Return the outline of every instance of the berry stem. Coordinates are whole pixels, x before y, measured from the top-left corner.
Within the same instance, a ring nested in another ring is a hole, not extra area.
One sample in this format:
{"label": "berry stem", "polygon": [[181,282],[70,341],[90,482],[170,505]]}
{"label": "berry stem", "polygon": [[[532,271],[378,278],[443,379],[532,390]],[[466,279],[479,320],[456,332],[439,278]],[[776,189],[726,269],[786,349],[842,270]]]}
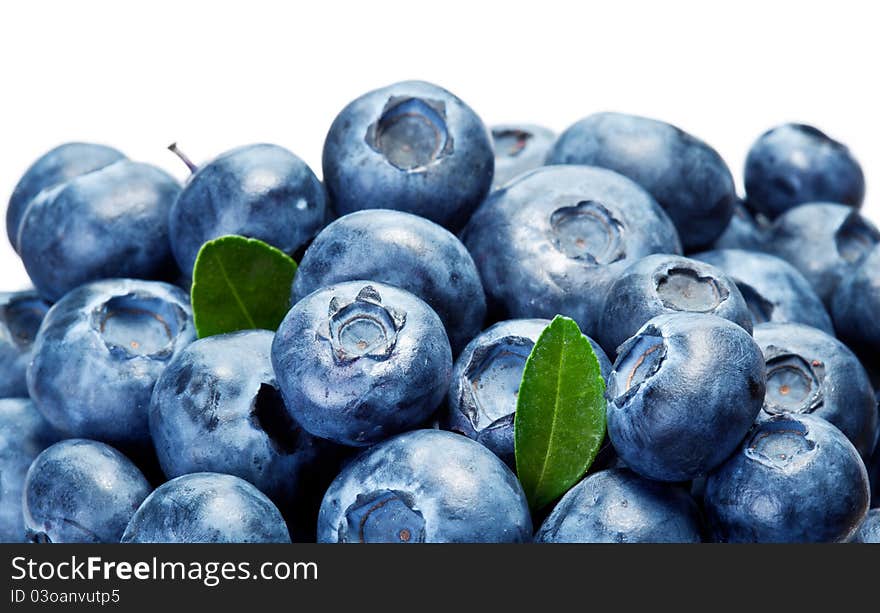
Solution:
{"label": "berry stem", "polygon": [[192,162],[190,158],[179,149],[176,142],[168,146],[167,148],[181,159],[186,166],[187,166],[191,173],[195,173],[198,169],[198,166]]}

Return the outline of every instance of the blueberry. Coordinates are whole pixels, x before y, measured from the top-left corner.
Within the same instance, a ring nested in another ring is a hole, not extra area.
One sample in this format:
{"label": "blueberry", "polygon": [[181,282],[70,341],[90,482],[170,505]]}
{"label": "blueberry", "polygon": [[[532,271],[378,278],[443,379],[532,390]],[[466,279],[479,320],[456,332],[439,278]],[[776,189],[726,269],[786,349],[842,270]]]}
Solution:
{"label": "blueberry", "polygon": [[837,428],[817,416],[788,414],[757,423],[737,453],[710,475],[707,482],[704,503],[716,540],[724,542],[838,542],[847,540],[859,526],[868,509],[869,489],[865,468],[855,448]]}
{"label": "blueberry", "polygon": [[27,397],[26,370],[31,359],[33,343],[39,326],[50,306],[33,291],[25,291],[9,293],[0,292],[0,398],[19,397]]}
{"label": "blueberry", "polygon": [[809,283],[799,271],[782,259],[771,255],[736,249],[726,249],[697,254],[692,257],[718,268],[734,282],[748,305],[754,325],[770,322],[784,323],[789,322],[805,324],[833,335],[834,329],[827,311]]}
{"label": "blueberry", "polygon": [[451,349],[440,319],[428,305],[410,293],[388,285],[364,281],[353,281],[326,287],[307,296],[295,304],[280,325],[272,345],[272,361],[286,405],[293,419],[312,434],[344,445],[359,446],[369,445],[424,423],[438,407],[446,394],[452,370]]}
{"label": "blueberry", "polygon": [[763,352],[766,365],[767,387],[762,417],[791,413],[810,413],[828,421],[844,433],[864,458],[868,458],[873,450],[878,431],[878,420],[875,396],[867,374],[856,356],[842,343],[822,331],[799,324],[770,323],[757,326],[753,336]]}
{"label": "blueberry", "polygon": [[44,449],[58,440],[58,435],[33,406],[32,402],[24,398],[0,398],[0,543],[23,542],[26,535],[22,511],[22,499],[26,473],[31,463]]}
{"label": "blueberry", "polygon": [[699,509],[689,494],[678,486],[647,480],[626,469],[615,468],[598,472],[588,476],[567,492],[554,508],[535,535],[535,542],[546,543],[701,543]]}
{"label": "blueberry", "polygon": [[542,166],[548,151],[555,141],[556,137],[554,132],[544,127],[530,124],[504,124],[491,127],[491,132],[495,155],[493,188],[500,188],[516,177],[526,172]]}
{"label": "blueberry", "polygon": [[767,221],[761,217],[753,216],[743,203],[738,201],[734,207],[733,216],[725,229],[713,244],[713,249],[737,249],[753,251],[765,251],[767,247],[769,228]]}
{"label": "blueberry", "polygon": [[831,310],[834,326],[840,338],[856,352],[870,368],[877,369],[880,365],[880,320],[877,315],[880,311],[880,247],[875,247],[852,273],[844,277],[832,295]]}
{"label": "blueberry", "polygon": [[65,183],[76,177],[100,170],[116,162],[126,159],[122,153],[110,147],[96,144],[73,142],[60,145],[39,158],[29,167],[16,186],[10,199],[6,214],[6,224],[8,237],[13,247],[18,251],[18,236],[21,220],[29,203],[41,192]]}
{"label": "blueberry", "polygon": [[90,281],[115,277],[154,278],[167,275],[173,266],[168,237],[168,216],[170,208],[180,189],[176,181],[164,171],[150,165],[121,160],[95,171],[75,177],[50,189],[40,192],[29,204],[21,217],[17,243],[24,266],[38,291],[48,300],[55,301],[73,288]]}
{"label": "blueberry", "polygon": [[873,248],[880,240],[880,232],[872,223],[848,206],[826,203],[811,203],[797,206],[778,217],[771,228],[769,244],[769,252],[788,261],[803,274],[826,306],[830,307],[833,294],[841,280],[852,274]]}
{"label": "blueberry", "polygon": [[602,295],[610,284],[631,261],[648,254],[662,252],[680,253],[681,249],[674,226],[650,195],[629,179],[608,170],[574,166],[554,166],[532,171],[493,193],[474,215],[463,234],[463,239],[475,260],[494,315],[499,319],[540,317],[549,319],[560,313],[575,320],[585,334],[594,335],[600,312]]}
{"label": "blueberry", "polygon": [[319,460],[327,460],[327,445],[308,435],[289,416],[279,392],[269,355],[274,334],[265,330],[249,330],[199,339],[182,349],[166,367],[156,382],[149,412],[150,430],[164,474],[171,478],[197,472],[216,472],[234,475],[249,481],[269,497],[282,509],[293,512],[306,505],[310,497],[311,473],[317,472]]}
{"label": "blueberry", "polygon": [[715,315],[736,323],[748,333],[752,332],[752,318],[746,301],[735,283],[720,270],[706,263],[676,255],[654,254],[636,261],[619,274],[605,296],[596,338],[609,355],[615,355],[619,346],[638,331],[646,322],[657,315],[677,313],[699,313]]}
{"label": "blueberry", "polygon": [[608,383],[607,423],[609,437],[621,459],[631,469],[648,478],[664,481],[684,481],[702,476],[725,460],[736,448],[761,410],[765,389],[764,362],[760,349],[748,333],[734,323],[713,315],[697,313],[676,313],[653,318],[632,338],[621,347]]}
{"label": "blueberry", "polygon": [[[502,459],[511,469],[515,469],[513,423],[519,387],[526,361],[535,343],[550,321],[545,319],[520,319],[499,322],[481,333],[470,342],[455,361],[448,398],[448,407],[441,420],[444,428],[464,435],[486,446]],[[598,360],[603,379],[607,379],[612,365],[602,350],[593,340],[588,338]]]}
{"label": "blueberry", "polygon": [[880,544],[880,508],[876,508],[869,511],[859,528],[853,536],[850,541],[854,543],[867,543]]}
{"label": "blueberry", "polygon": [[280,512],[267,497],[247,481],[231,475],[203,472],[184,475],[168,481],[150,494],[133,515],[122,536],[122,543],[291,543],[288,529]]}
{"label": "blueberry", "polygon": [[322,227],[326,212],[326,198],[323,186],[308,166],[298,157],[284,148],[269,144],[257,144],[237,148],[222,154],[195,171],[171,208],[169,229],[171,249],[181,270],[190,275],[198,252],[203,243],[224,235],[234,234],[260,239],[291,255],[306,244]]}
{"label": "blueberry", "polygon": [[707,144],[672,125],[651,119],[618,113],[597,113],[575,123],[562,133],[547,157],[547,164],[581,164],[602,167],[619,172],[643,186],[667,212],[677,228],[685,248],[689,251],[709,247],[721,234],[730,221],[737,198],[733,177],[720,155]]}
{"label": "blueberry", "polygon": [[865,192],[865,183],[862,169],[846,147],[812,126],[797,124],[783,124],[768,131],[759,137],[748,152],[745,168],[745,184],[749,206],[772,219],[800,204],[812,202],[834,202],[858,208],[862,203]]}
{"label": "blueberry", "polygon": [[151,488],[145,477],[129,459],[113,448],[103,443],[82,439],[69,439],[48,447],[32,462],[25,479],[23,503],[24,520],[30,539],[36,542],[69,543],[109,543],[118,542],[131,517],[150,492]]}
{"label": "blueberry", "polygon": [[875,446],[875,450],[871,459],[867,464],[867,468],[869,472],[869,477],[871,484],[872,499],[871,504],[872,507],[880,507],[880,440],[879,438]]}
{"label": "blueberry", "polygon": [[335,119],[326,138],[323,153],[324,179],[337,212],[343,215],[363,209],[386,208],[417,214],[453,230],[460,228],[487,194],[492,183],[494,160],[491,138],[487,129],[471,108],[448,91],[426,82],[406,81],[372,91],[351,102]]}
{"label": "blueberry", "polygon": [[445,542],[524,542],[531,539],[532,527],[528,507],[522,488],[511,471],[491,451],[463,436],[439,430],[416,430],[394,437],[365,451],[342,471],[325,494],[319,515],[318,542],[390,542],[394,543]]}
{"label": "blueberry", "polygon": [[37,407],[51,424],[69,436],[94,438],[134,452],[150,445],[148,415],[151,394],[156,380],[174,356],[195,338],[188,298],[181,290],[165,283],[124,279],[113,279],[86,284],[70,292],[50,309],[41,326],[34,344],[34,358],[27,372],[28,388]]}
{"label": "blueberry", "polygon": [[365,279],[399,287],[412,293],[426,302],[439,315],[445,326],[453,351],[457,353],[481,330],[486,311],[485,299],[477,270],[469,253],[456,237],[436,224],[417,216],[391,210],[372,210],[352,213],[336,220],[319,233],[303,257],[296,275],[292,292],[292,304],[316,290],[332,284]]}

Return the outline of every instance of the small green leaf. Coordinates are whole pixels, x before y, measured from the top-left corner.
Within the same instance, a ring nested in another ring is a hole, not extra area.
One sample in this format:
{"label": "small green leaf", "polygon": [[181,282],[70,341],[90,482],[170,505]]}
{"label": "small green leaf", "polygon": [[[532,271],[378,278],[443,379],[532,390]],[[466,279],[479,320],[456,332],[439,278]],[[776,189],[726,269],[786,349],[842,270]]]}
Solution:
{"label": "small green leaf", "polygon": [[200,338],[245,329],[276,329],[290,308],[290,292],[297,266],[293,259],[281,251],[259,240],[230,234],[207,242],[201,247],[194,266],[191,296],[195,327]]}
{"label": "small green leaf", "polygon": [[584,475],[598,453],[605,434],[605,385],[596,356],[589,342],[573,320],[557,315],[537,340],[526,362],[520,387],[514,421],[515,452],[517,472],[531,507],[536,510],[553,501],[564,493]]}

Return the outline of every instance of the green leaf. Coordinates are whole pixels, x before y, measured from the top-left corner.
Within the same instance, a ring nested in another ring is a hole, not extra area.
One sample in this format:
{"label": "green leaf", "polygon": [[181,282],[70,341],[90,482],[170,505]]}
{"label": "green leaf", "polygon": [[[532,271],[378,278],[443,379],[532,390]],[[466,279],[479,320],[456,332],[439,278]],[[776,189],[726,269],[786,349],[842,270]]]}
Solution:
{"label": "green leaf", "polygon": [[573,320],[557,315],[537,340],[526,362],[520,387],[514,421],[515,452],[517,472],[532,509],[537,510],[561,496],[585,474],[600,449],[605,433],[605,385],[596,356],[589,342]]}
{"label": "green leaf", "polygon": [[201,247],[194,266],[191,298],[195,327],[200,338],[245,329],[276,329],[290,308],[290,291],[297,267],[293,259],[281,251],[259,240],[230,234],[207,242]]}

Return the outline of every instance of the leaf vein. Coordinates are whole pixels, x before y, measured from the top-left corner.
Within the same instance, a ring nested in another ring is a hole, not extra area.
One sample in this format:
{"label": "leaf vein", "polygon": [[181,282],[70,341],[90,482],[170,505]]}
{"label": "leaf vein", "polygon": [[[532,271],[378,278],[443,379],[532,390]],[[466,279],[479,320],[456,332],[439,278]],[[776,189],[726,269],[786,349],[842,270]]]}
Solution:
{"label": "leaf vein", "polygon": [[554,435],[558,420],[561,382],[565,359],[565,345],[563,336],[562,348],[559,353],[559,364],[556,374],[556,380],[554,406],[553,415],[550,426],[550,432],[548,437],[548,441],[535,489],[536,495],[540,493],[544,480],[547,471],[547,467],[553,446]]}
{"label": "leaf vein", "polygon": [[250,314],[237,290],[231,280],[221,259],[215,254],[214,259],[218,266],[229,289],[237,304],[248,323],[251,328],[257,328],[256,324]]}

